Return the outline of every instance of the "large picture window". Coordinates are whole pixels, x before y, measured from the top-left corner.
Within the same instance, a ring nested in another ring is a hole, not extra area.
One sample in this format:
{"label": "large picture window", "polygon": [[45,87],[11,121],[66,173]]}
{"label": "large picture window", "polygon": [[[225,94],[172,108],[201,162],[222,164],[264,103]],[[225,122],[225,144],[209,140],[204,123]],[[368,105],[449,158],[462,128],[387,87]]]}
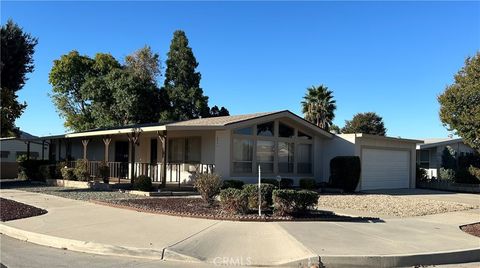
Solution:
{"label": "large picture window", "polygon": [[274,171],[274,159],[275,147],[275,143],[274,141],[270,141],[258,140],[257,143],[256,150],[257,164],[259,164],[263,173],[273,173]]}
{"label": "large picture window", "polygon": [[293,173],[294,171],[294,143],[286,142],[278,142],[278,167],[279,173]]}
{"label": "large picture window", "polygon": [[257,125],[257,135],[260,136],[274,136],[274,122],[272,121],[273,122],[269,122]]}
{"label": "large picture window", "polygon": [[298,144],[298,152],[297,173],[299,174],[311,174],[312,172],[312,144]]}
{"label": "large picture window", "polygon": [[173,138],[169,140],[168,149],[169,155],[168,153],[170,163],[201,163],[201,137],[187,137],[185,138]]}
{"label": "large picture window", "polygon": [[235,138],[233,141],[233,171],[236,173],[252,173],[253,149],[253,140],[247,139],[243,139]]}

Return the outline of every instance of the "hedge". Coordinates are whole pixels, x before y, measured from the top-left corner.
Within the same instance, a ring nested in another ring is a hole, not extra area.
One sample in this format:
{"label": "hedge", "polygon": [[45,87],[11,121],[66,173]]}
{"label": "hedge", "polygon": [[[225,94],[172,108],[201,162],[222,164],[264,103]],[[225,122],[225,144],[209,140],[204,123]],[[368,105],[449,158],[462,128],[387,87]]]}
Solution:
{"label": "hedge", "polygon": [[[248,204],[250,209],[258,209],[258,184],[246,184],[248,185],[244,185],[243,190],[247,196],[248,200]],[[276,188],[274,185],[266,183],[262,183],[261,186],[261,194],[262,206],[261,204],[262,209],[268,209],[272,204],[272,193]]]}
{"label": "hedge", "polygon": [[222,189],[234,188],[237,189],[242,189],[243,185],[244,187],[244,182],[239,180],[224,180],[222,184]]}
{"label": "hedge", "polygon": [[228,188],[220,191],[220,204],[223,210],[229,213],[236,214],[246,214],[249,210],[247,194],[242,190],[234,188]]}
{"label": "hedge", "polygon": [[277,190],[273,191],[273,195],[274,215],[281,216],[293,216],[297,214],[301,214],[306,213],[308,209],[312,208],[316,206],[318,201],[318,193],[313,191],[302,190],[298,191],[294,190],[290,190]]}
{"label": "hedge", "polygon": [[335,187],[343,189],[346,192],[354,192],[359,182],[360,178],[361,167],[360,158],[357,156],[337,156],[330,161],[330,183]]}

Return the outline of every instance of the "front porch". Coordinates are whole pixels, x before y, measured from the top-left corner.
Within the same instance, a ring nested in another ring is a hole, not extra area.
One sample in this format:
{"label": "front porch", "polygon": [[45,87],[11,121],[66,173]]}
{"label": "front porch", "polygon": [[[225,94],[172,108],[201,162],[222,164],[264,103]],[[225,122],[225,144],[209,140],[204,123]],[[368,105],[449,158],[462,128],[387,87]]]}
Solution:
{"label": "front porch", "polygon": [[194,131],[170,131],[167,136],[167,131],[147,131],[133,128],[121,133],[114,133],[110,131],[105,134],[100,131],[73,134],[68,136],[52,138],[49,155],[50,160],[62,163],[69,167],[75,167],[77,160],[84,159],[88,161],[88,171],[92,178],[99,178],[99,169],[104,163],[108,165],[110,174],[110,183],[132,183],[134,178],[142,175],[150,177],[153,183],[161,187],[174,186],[192,186],[194,175],[204,173],[213,173],[215,170],[213,150],[209,150],[215,138],[215,132],[206,130]]}

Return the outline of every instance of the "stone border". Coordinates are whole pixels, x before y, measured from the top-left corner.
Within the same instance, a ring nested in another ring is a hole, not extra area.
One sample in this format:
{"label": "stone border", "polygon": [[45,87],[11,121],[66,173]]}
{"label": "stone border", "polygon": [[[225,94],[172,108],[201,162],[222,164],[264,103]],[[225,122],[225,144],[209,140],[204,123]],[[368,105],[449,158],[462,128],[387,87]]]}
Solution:
{"label": "stone border", "polygon": [[66,187],[73,188],[84,189],[105,190],[110,190],[110,186],[109,184],[92,181],[76,181],[60,179],[46,179],[46,184],[52,186]]}
{"label": "stone border", "polygon": [[195,192],[174,191],[164,191],[166,190],[158,191],[153,191],[147,192],[149,191],[130,190],[127,190],[124,192],[130,194],[135,195],[149,197],[155,197],[174,196],[199,196],[199,194]]}
{"label": "stone border", "polygon": [[266,217],[265,216],[261,217],[254,215],[236,215],[214,216],[206,214],[194,213],[185,213],[166,210],[152,210],[117,204],[95,200],[89,200],[94,204],[107,206],[110,207],[124,209],[140,212],[163,215],[181,217],[186,217],[203,219],[214,220],[234,221],[247,222],[291,222],[320,221],[343,222],[377,222],[382,220],[378,218],[364,217],[355,217],[343,215],[338,215],[335,217],[316,217],[304,218],[282,217],[278,216]]}

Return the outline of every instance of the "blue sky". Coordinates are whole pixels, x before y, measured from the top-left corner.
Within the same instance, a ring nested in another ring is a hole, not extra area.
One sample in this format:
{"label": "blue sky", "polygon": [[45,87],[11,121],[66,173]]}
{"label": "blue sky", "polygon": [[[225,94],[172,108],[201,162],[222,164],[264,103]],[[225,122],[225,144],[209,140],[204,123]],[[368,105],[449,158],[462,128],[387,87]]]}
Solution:
{"label": "blue sky", "polygon": [[442,125],[438,117],[439,106],[436,98],[453,79],[453,75],[462,67],[466,57],[475,53],[480,49],[480,2],[449,3],[445,2],[230,2],[10,2],[1,1],[1,23],[11,18],[39,40],[34,57],[35,69],[24,88],[19,93],[20,99],[28,102],[28,107],[16,124],[23,130],[36,135],[58,134],[64,132],[63,121],[57,114],[48,94],[52,90],[47,78],[53,61],[73,49],[90,56],[98,52],[107,52],[122,60],[126,55],[147,44],[165,60],[173,31],[179,29],[185,30],[199,64],[198,70],[202,73],[201,87],[210,98],[209,105],[224,105],[234,114],[288,109],[300,115],[300,102],[308,86],[324,84],[333,90],[338,105],[334,122],[341,126],[357,112],[373,111],[383,116],[387,129],[387,135],[413,138],[444,137],[449,133]]}

